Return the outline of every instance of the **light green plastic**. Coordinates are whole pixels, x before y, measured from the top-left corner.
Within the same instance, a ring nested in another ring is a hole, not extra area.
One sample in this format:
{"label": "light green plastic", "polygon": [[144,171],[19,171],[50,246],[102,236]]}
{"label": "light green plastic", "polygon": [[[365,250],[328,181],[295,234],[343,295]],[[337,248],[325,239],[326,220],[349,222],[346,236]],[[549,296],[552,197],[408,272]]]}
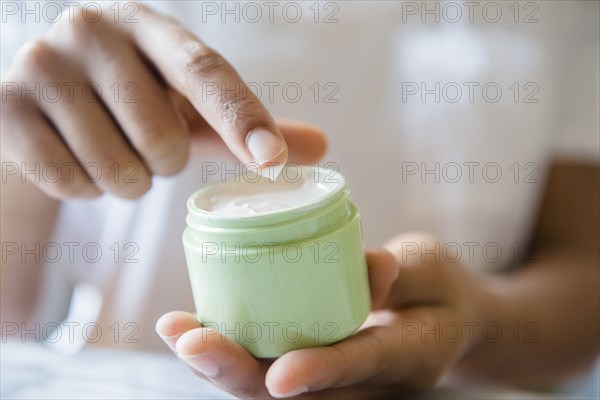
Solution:
{"label": "light green plastic", "polygon": [[[182,237],[198,319],[206,326],[213,327],[227,338],[238,343],[257,358],[278,357],[291,350],[326,345],[342,340],[357,330],[371,310],[367,270],[362,241],[359,215],[356,208],[349,198],[343,177],[338,174],[339,183],[333,191],[314,204],[260,216],[231,218],[212,216],[196,206],[195,199],[210,190],[210,186],[195,192],[188,201],[188,225]],[[330,172],[324,170],[312,169],[322,175]]]}

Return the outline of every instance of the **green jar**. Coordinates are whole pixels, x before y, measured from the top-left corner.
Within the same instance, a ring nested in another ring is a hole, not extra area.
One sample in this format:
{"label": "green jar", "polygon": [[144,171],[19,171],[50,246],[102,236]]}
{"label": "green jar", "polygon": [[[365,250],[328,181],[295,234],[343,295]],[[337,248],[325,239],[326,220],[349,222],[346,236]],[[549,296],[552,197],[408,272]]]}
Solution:
{"label": "green jar", "polygon": [[[245,193],[262,190],[269,187],[270,180],[261,178],[257,181],[239,177],[197,190],[188,200],[187,226],[183,235],[183,242],[198,319],[206,326],[211,327],[229,339],[238,343],[257,358],[278,357],[291,350],[302,348],[327,345],[342,340],[357,330],[365,320],[370,310],[370,300],[367,269],[362,242],[359,213],[350,199],[344,178],[338,172],[314,167],[296,167],[285,167],[278,180],[278,193],[285,193],[287,182],[295,187],[291,198],[317,184],[324,195],[294,207],[260,212],[250,215],[220,213],[210,209],[209,199],[224,188],[239,190]],[[298,186],[298,175],[303,186]]]}

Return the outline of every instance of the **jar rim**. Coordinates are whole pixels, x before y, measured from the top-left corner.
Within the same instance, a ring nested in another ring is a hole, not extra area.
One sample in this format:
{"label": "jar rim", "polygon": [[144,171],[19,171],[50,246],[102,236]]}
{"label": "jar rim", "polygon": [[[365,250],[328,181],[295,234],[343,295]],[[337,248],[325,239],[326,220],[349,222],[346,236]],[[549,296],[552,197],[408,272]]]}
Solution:
{"label": "jar rim", "polygon": [[230,215],[218,214],[204,209],[198,206],[197,201],[200,197],[205,195],[212,190],[219,186],[227,184],[234,180],[239,179],[239,175],[223,182],[214,183],[201,188],[192,193],[187,202],[188,218],[192,218],[197,223],[206,226],[218,226],[222,224],[229,225],[235,222],[238,227],[249,227],[259,225],[269,225],[274,223],[278,223],[290,220],[306,214],[316,209],[320,209],[334,202],[346,192],[346,183],[345,179],[337,170],[324,168],[315,166],[296,166],[303,173],[311,173],[313,177],[318,177],[317,183],[324,183],[331,186],[331,190],[321,197],[314,201],[297,206],[266,212],[250,215]]}

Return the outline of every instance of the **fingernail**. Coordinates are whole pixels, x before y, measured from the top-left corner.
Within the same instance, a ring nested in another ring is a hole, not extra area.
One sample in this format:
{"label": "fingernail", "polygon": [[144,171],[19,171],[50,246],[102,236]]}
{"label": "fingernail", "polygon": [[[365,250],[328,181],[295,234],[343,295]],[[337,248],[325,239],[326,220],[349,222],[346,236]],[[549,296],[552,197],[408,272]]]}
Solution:
{"label": "fingernail", "polygon": [[265,128],[258,128],[251,131],[248,135],[246,141],[247,147],[253,158],[257,164],[261,165],[274,160],[282,153],[286,150],[286,145],[282,139]]}
{"label": "fingernail", "polygon": [[161,335],[161,334],[157,332],[158,336],[164,341],[167,342],[173,340],[175,340],[182,336],[182,333],[178,333],[174,335],[168,336]]}
{"label": "fingernail", "polygon": [[269,389],[270,394],[274,397],[279,398],[284,398],[293,397],[299,395],[308,391],[308,387],[304,386],[299,387],[295,388],[294,389],[284,393],[280,393],[273,391]]}
{"label": "fingernail", "polygon": [[197,354],[199,355],[187,356],[180,356],[181,359],[193,368],[204,375],[211,378],[217,376],[219,372],[219,366],[209,355],[205,354]]}

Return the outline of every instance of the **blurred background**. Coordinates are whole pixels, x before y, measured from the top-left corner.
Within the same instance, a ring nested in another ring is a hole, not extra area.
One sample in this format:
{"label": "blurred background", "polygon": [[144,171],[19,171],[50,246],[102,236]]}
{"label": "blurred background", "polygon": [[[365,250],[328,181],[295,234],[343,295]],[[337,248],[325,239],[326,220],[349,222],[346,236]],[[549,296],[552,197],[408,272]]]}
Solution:
{"label": "blurred background", "polygon": [[[410,229],[434,233],[445,243],[456,243],[463,251],[462,262],[477,270],[502,269],[520,261],[530,240],[549,165],[556,158],[599,164],[599,5],[598,1],[450,2],[355,1],[351,2],[280,2],[272,9],[263,2],[152,1],[146,4],[174,17],[227,58],[275,116],[305,120],[323,128],[329,138],[329,150],[321,165],[338,169],[347,179],[362,216],[365,245],[377,247],[396,234]],[[152,190],[136,203],[107,196],[92,201],[63,201],[52,239],[55,243],[98,243],[105,255],[90,262],[83,257],[38,264],[45,280],[35,318],[42,326],[63,321],[97,322],[105,332],[94,346],[122,347],[131,350],[168,351],[154,332],[155,320],[165,312],[176,309],[194,310],[181,242],[186,216],[185,202],[190,193],[207,182],[201,176],[207,162],[222,163],[221,155],[212,157],[193,155],[185,170],[173,178],[155,178]],[[1,49],[2,73],[8,69],[17,50],[28,40],[39,36],[52,26],[55,11],[44,12],[45,2],[3,2]],[[61,354],[77,354],[85,343],[64,341],[46,345]],[[116,242],[123,253],[115,259],[111,246]],[[50,334],[39,329],[31,338]],[[122,254],[132,254],[134,262],[127,262]],[[16,14],[5,3],[17,5]],[[9,268],[20,268],[18,259]],[[28,6],[34,13],[21,14]]]}

